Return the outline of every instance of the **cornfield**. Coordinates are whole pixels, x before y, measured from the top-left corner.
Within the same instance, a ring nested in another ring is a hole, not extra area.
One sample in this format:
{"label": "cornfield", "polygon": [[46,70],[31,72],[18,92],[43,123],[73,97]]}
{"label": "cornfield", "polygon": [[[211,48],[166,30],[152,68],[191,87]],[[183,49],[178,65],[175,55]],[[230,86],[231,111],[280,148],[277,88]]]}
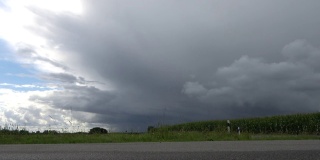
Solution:
{"label": "cornfield", "polygon": [[[310,113],[308,114],[297,114],[293,115],[277,116],[258,118],[254,118],[240,119],[230,120],[231,124],[231,132],[237,132],[238,127],[240,127],[242,133],[243,132],[258,134],[260,133],[265,134],[273,133],[296,134],[319,134],[320,124],[320,113]],[[227,120],[216,120],[214,121],[210,121],[194,122],[169,126],[162,127],[158,129],[165,129],[169,131],[214,131],[223,132],[227,130]]]}

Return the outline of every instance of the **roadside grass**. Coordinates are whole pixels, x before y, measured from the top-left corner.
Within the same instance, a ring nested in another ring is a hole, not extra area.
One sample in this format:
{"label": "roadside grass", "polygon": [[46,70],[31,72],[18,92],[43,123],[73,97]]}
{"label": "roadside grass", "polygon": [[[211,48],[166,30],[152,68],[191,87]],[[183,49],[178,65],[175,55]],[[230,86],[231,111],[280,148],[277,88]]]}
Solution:
{"label": "roadside grass", "polygon": [[243,133],[239,135],[235,133],[215,132],[198,132],[194,131],[190,132],[182,132],[162,131],[164,132],[146,133],[120,133],[98,134],[78,134],[74,133],[52,134],[39,134],[17,135],[10,135],[4,134],[0,135],[0,144],[53,144],[76,143],[114,143],[137,142],[173,142],[196,141],[227,141],[250,140],[305,140],[307,139],[320,140],[320,135],[299,135],[277,134],[253,134]]}
{"label": "roadside grass", "polygon": [[320,135],[312,135],[308,134],[296,135],[280,134],[259,134],[257,135],[251,135],[251,140],[320,140]]}

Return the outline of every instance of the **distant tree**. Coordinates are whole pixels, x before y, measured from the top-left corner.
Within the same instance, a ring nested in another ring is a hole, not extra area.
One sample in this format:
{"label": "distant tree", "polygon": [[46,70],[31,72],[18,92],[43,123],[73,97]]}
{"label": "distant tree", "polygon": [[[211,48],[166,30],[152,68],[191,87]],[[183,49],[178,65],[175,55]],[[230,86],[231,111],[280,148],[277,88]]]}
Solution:
{"label": "distant tree", "polygon": [[150,133],[155,131],[155,127],[153,126],[148,126],[147,130],[149,134]]}
{"label": "distant tree", "polygon": [[95,128],[90,129],[89,134],[107,134],[108,132],[106,129],[98,127],[93,127]]}
{"label": "distant tree", "polygon": [[29,131],[25,130],[20,130],[19,133],[20,134],[26,135],[29,134]]}
{"label": "distant tree", "polygon": [[45,130],[44,129],[43,134],[57,134],[59,133],[55,130]]}
{"label": "distant tree", "polygon": [[12,132],[9,130],[4,128],[4,129],[1,130],[1,133],[6,134],[8,134]]}

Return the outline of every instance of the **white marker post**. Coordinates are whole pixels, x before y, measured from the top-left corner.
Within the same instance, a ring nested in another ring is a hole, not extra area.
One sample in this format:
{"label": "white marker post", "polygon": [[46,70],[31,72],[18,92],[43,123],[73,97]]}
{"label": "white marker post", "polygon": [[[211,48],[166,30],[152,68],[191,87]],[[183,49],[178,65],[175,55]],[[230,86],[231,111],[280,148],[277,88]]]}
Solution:
{"label": "white marker post", "polygon": [[230,127],[231,125],[229,120],[227,120],[227,130],[229,134],[230,132]]}
{"label": "white marker post", "polygon": [[238,135],[240,135],[241,130],[239,126],[237,130],[238,130]]}

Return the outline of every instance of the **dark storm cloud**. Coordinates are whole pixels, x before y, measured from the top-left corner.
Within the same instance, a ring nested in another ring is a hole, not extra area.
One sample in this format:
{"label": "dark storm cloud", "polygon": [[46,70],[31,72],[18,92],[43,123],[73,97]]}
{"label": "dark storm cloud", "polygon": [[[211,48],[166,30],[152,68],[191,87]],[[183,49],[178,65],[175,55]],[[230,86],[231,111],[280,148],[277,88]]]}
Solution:
{"label": "dark storm cloud", "polygon": [[[319,13],[320,2],[314,1],[222,1],[95,1],[85,1],[85,13],[81,17],[68,14],[55,14],[38,10],[35,11],[43,27],[49,29],[38,31],[42,36],[46,36],[53,45],[60,45],[61,51],[65,51],[66,55],[70,60],[65,62],[68,67],[79,70],[86,75],[102,77],[103,81],[111,85],[113,89],[106,91],[93,87],[68,86],[65,90],[59,91],[43,101],[50,102],[55,108],[67,104],[77,110],[100,114],[93,121],[110,124],[121,130],[131,125],[141,127],[166,119],[168,123],[174,123],[202,119],[227,118],[311,111],[317,111],[319,95],[319,89],[316,85],[319,79],[319,49],[320,39],[320,21],[317,17]],[[76,81],[77,75],[63,76],[70,81]],[[295,41],[297,39],[306,39],[309,43],[301,40]]]}
{"label": "dark storm cloud", "polygon": [[66,109],[68,110],[72,108],[73,110],[78,111],[82,111],[98,113],[105,113],[109,111],[112,112],[112,108],[108,108],[110,102],[114,97],[115,96],[111,93],[106,91],[102,91],[94,87],[79,86],[71,85],[63,85],[64,90],[58,90],[53,92],[51,96],[47,97],[35,96],[30,97],[31,100],[45,103],[49,103],[56,108]]}
{"label": "dark storm cloud", "polygon": [[252,58],[244,56],[237,60],[229,66],[220,68],[216,72],[214,81],[210,82],[205,86],[196,82],[187,82],[184,87],[183,93],[193,97],[197,97],[200,101],[211,104],[219,109],[227,108],[237,110],[240,114],[257,115],[269,115],[283,113],[310,112],[315,111],[319,111],[320,88],[318,84],[320,80],[319,64],[315,62],[320,61],[320,49],[312,46],[304,40],[297,40],[284,47],[282,53],[285,57],[285,61],[274,63],[267,63],[260,59]]}

